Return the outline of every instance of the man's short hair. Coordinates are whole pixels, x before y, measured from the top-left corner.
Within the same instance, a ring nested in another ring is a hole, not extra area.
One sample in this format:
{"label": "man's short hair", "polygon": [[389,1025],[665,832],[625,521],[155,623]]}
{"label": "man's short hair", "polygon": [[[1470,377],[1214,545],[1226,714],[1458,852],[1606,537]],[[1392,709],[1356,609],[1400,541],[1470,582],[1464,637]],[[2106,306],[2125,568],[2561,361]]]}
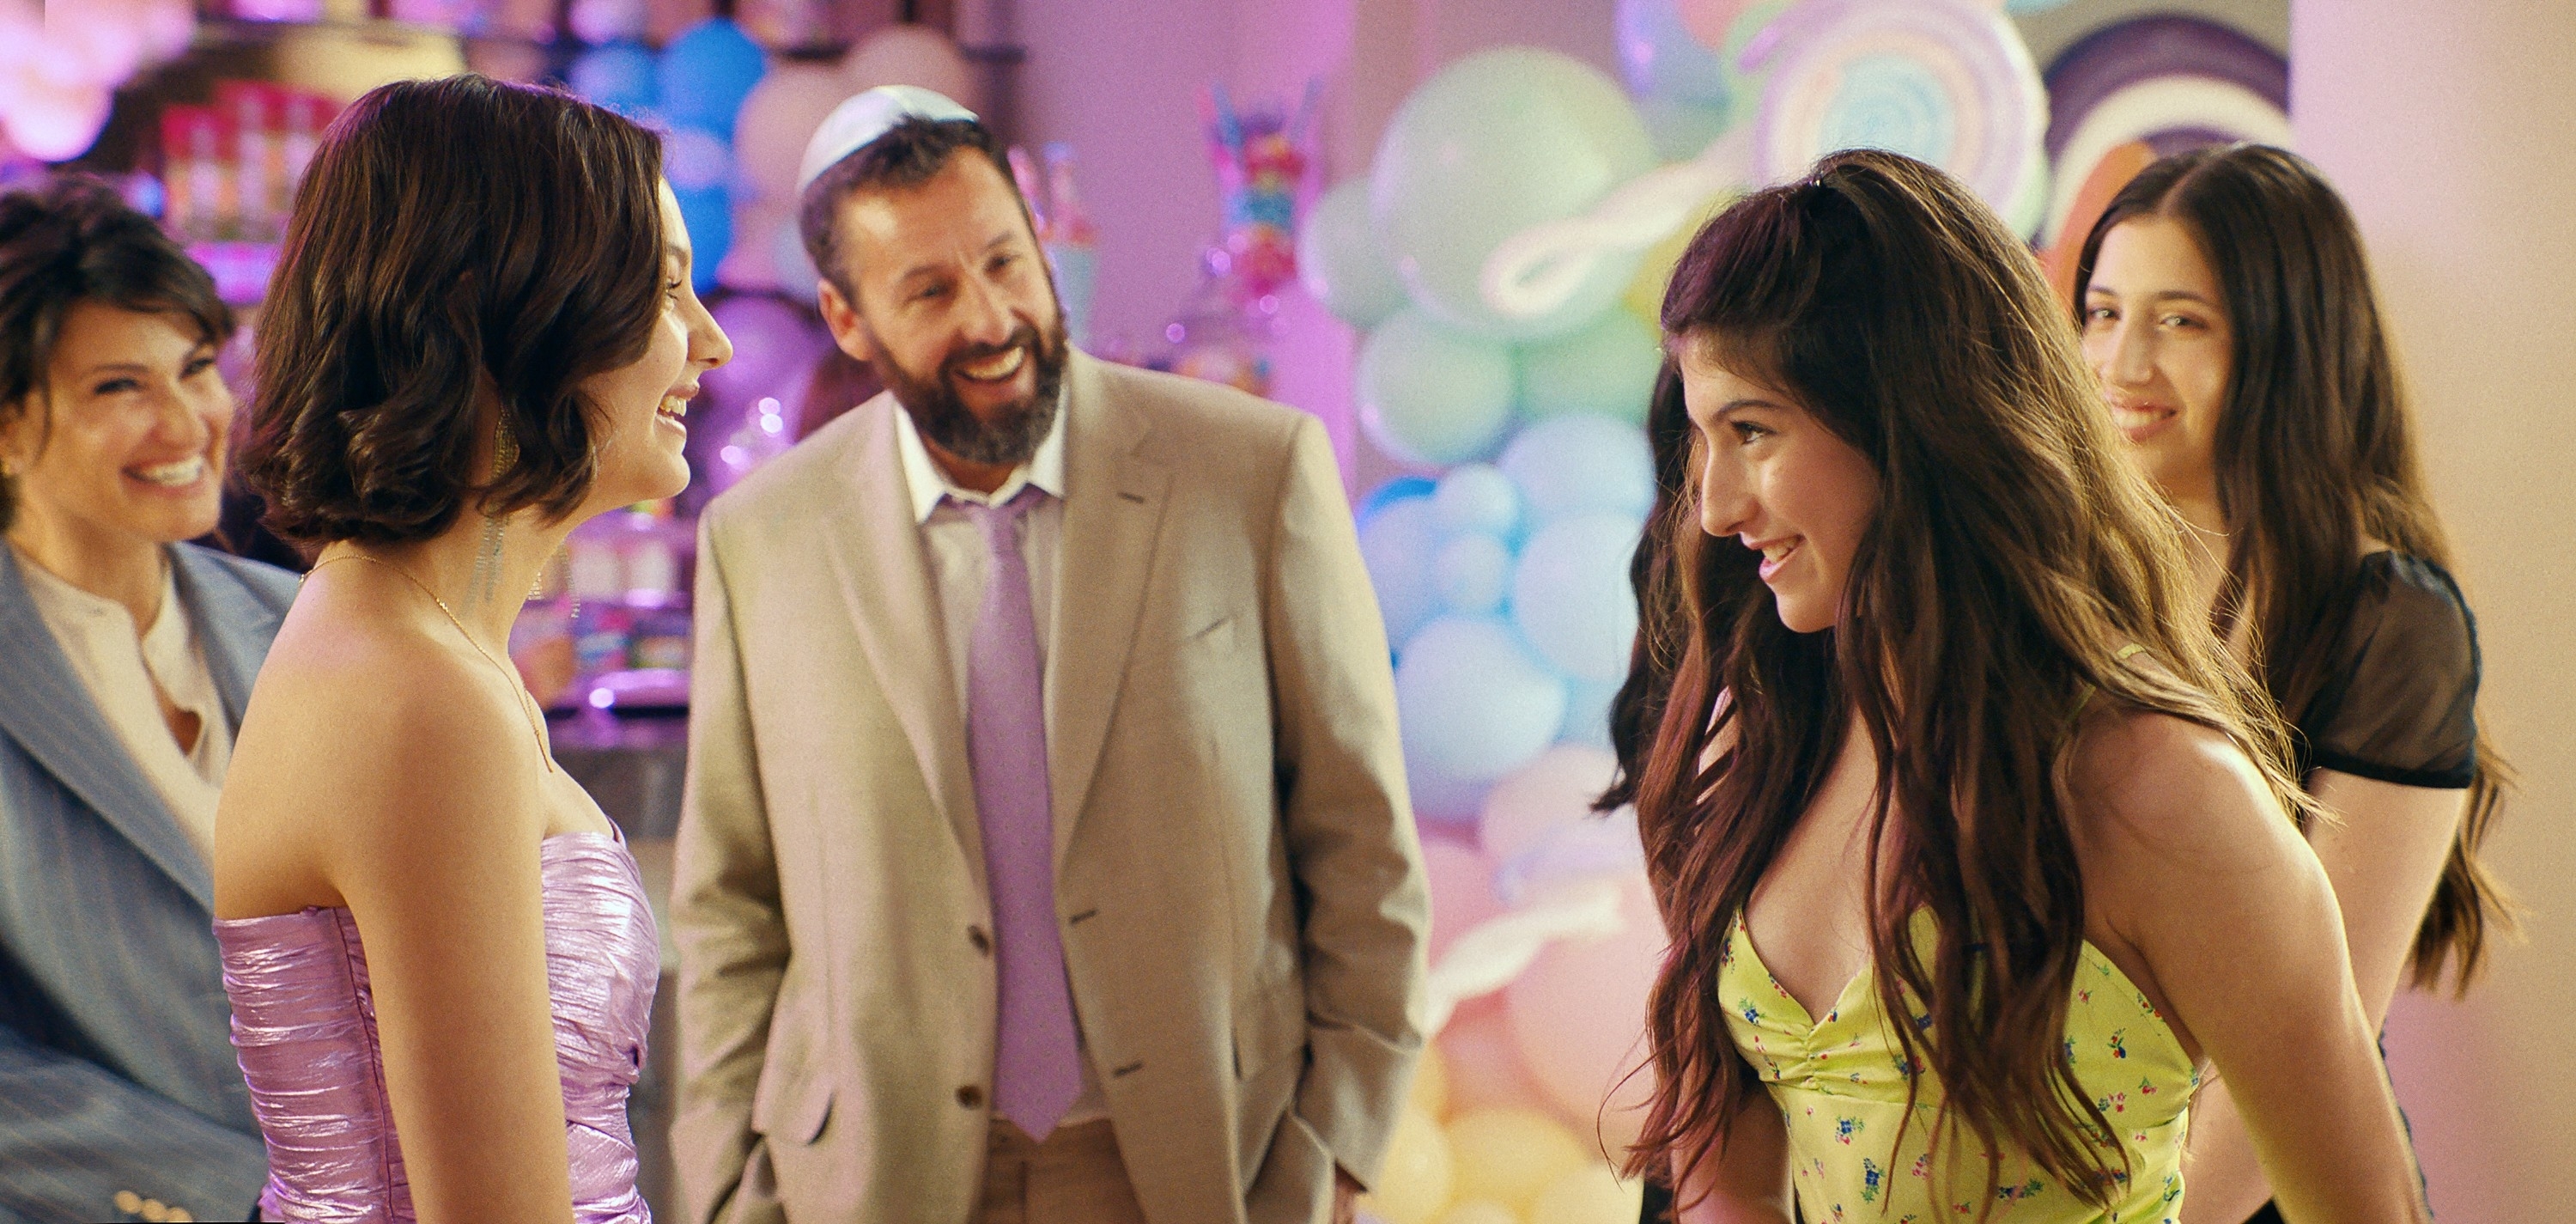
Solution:
{"label": "man's short hair", "polygon": [[893,125],[881,136],[823,171],[802,193],[798,225],[805,251],[817,270],[855,307],[857,300],[855,286],[842,264],[843,253],[836,235],[836,219],[843,203],[859,191],[915,189],[938,175],[961,148],[981,152],[1008,184],[1013,181],[1004,146],[988,127],[975,120],[932,120],[910,115]]}

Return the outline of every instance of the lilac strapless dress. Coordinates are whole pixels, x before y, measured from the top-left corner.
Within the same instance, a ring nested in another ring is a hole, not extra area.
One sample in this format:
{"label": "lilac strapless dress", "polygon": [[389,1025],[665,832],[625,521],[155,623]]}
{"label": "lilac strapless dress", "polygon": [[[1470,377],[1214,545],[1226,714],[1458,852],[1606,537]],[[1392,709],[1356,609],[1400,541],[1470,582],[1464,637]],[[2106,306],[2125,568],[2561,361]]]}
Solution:
{"label": "lilac strapless dress", "polygon": [[[323,1224],[406,1224],[415,1217],[385,1088],[366,958],[350,911],[336,907],[215,923],[236,1043],[272,1170],[259,1204],[262,1218]],[[650,1212],[637,1190],[638,1161],[626,1114],[627,1097],[643,1066],[649,1015],[659,975],[659,939],[634,861],[619,838],[575,832],[546,838],[540,848],[547,969],[566,1118],[574,1214],[580,1224],[649,1224]]]}

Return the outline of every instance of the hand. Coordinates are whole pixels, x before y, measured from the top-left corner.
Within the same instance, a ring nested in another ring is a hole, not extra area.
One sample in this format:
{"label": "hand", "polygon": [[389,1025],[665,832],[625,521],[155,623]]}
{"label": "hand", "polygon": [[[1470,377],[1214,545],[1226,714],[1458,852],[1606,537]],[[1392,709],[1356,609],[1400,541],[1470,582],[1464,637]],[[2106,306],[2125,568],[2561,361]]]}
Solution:
{"label": "hand", "polygon": [[1347,1172],[1336,1166],[1335,1171],[1334,1203],[1332,1217],[1334,1224],[1356,1224],[1356,1197],[1363,1192],[1362,1186]]}

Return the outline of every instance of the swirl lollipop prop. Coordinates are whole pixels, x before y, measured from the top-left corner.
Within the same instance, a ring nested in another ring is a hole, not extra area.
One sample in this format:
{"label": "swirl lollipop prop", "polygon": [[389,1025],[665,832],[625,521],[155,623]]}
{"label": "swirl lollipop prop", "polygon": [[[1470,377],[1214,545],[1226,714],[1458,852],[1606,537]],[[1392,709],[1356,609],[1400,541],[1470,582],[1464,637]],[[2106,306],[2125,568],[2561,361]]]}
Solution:
{"label": "swirl lollipop prop", "polygon": [[2115,192],[2128,175],[2108,183],[2104,171],[2116,152],[2140,143],[2157,156],[2207,144],[2246,140],[2285,145],[2291,138],[2287,114],[2288,64],[2278,53],[2247,35],[2215,22],[2179,15],[2151,15],[2109,25],[2079,40],[2056,59],[2046,74],[2053,115],[2046,141],[2055,166],[2053,202],[2041,234],[2044,247],[2080,239],[2099,211],[2079,208],[2088,182]]}
{"label": "swirl lollipop prop", "polygon": [[2003,14],[1959,0],[1804,0],[1773,21],[1745,48],[1743,65],[1769,74],[1757,121],[1752,166],[1757,181],[1778,182],[1802,173],[1818,156],[1843,148],[1874,147],[1918,157],[1956,175],[1998,212],[2026,208],[2045,166],[2038,152],[2047,123],[2048,97],[2026,47]]}

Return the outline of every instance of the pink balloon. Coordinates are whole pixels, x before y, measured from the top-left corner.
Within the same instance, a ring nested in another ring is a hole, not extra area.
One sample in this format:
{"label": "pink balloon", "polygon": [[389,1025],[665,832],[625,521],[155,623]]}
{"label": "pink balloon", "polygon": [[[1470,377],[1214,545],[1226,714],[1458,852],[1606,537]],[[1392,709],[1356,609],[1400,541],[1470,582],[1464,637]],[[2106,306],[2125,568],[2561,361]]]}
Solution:
{"label": "pink balloon", "polygon": [[1606,749],[1562,744],[1552,747],[1496,784],[1486,798],[1479,828],[1482,848],[1497,863],[1506,862],[1536,843],[1553,827],[1588,817],[1592,800],[1609,784],[1616,767],[1615,757]]}
{"label": "pink balloon", "polygon": [[1435,965],[1452,940],[1502,911],[1492,889],[1493,864],[1476,849],[1453,841],[1424,839],[1423,853],[1432,902],[1430,955]]}
{"label": "pink balloon", "polygon": [[1449,1108],[1452,1115],[1491,1107],[1525,1107],[1557,1112],[1546,1092],[1524,1066],[1521,1054],[1499,996],[1489,995],[1462,1005],[1436,1039],[1449,1069]]}
{"label": "pink balloon", "polygon": [[1650,1071],[1622,1080],[1646,1060],[1645,1021],[1648,996],[1666,953],[1667,938],[1642,871],[1621,883],[1622,931],[1610,936],[1561,940],[1548,946],[1520,977],[1504,988],[1509,1026],[1524,1066],[1557,1108],[1578,1118],[1581,1135],[1599,1134],[1615,1150],[1636,1138],[1643,1119],[1641,1107],[1653,1088]]}

